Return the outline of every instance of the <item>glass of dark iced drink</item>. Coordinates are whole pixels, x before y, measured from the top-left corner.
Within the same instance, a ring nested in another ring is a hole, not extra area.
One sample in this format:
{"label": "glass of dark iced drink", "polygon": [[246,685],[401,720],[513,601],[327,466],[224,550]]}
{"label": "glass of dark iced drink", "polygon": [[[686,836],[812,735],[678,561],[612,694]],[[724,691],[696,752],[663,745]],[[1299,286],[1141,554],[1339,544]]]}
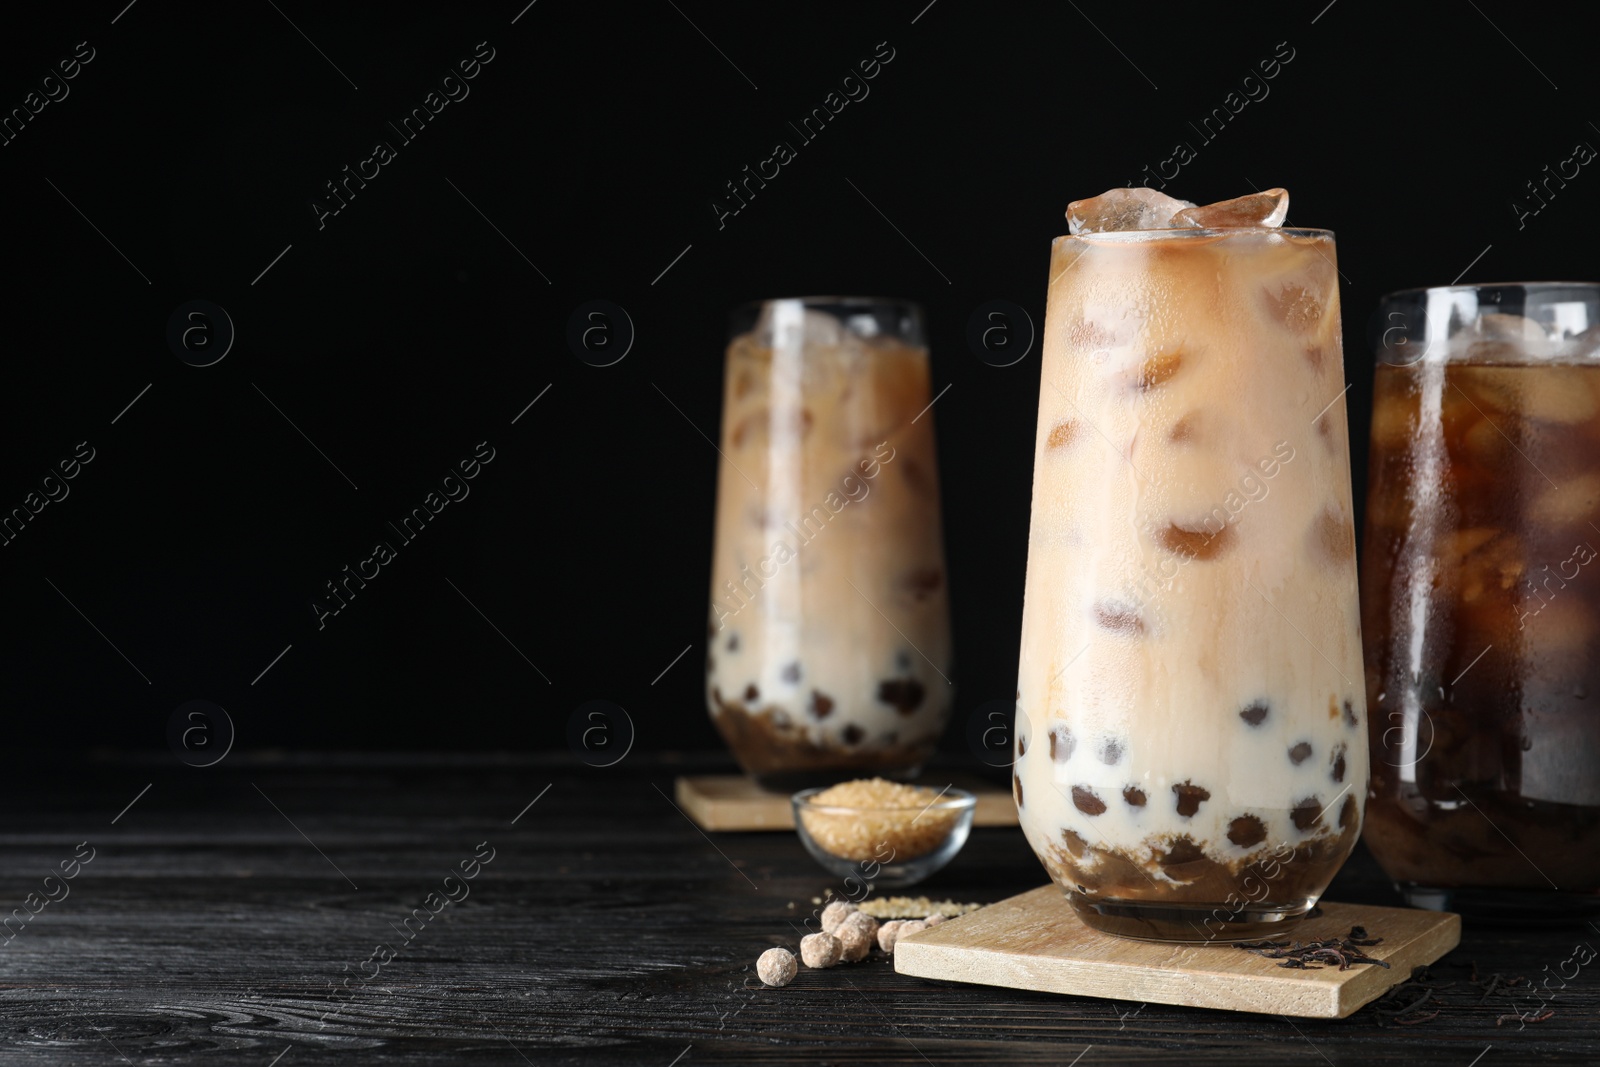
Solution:
{"label": "glass of dark iced drink", "polygon": [[1085,922],[1105,932],[1161,940],[1231,940],[1278,931],[1310,910],[1357,840],[1368,771],[1335,245],[1328,231],[1283,228],[1288,196],[1280,189],[1200,208],[1147,189],[1125,189],[1070,206],[1071,232],[1054,243],[1044,337],[1019,685],[1015,792],[1022,827],[1036,854]]}
{"label": "glass of dark iced drink", "polygon": [[1362,597],[1373,764],[1366,841],[1412,904],[1489,915],[1567,917],[1600,903],[1600,562],[1600,286],[1586,282],[1443,287],[1399,292],[1384,299],[1375,329],[1375,376]]}
{"label": "glass of dark iced drink", "polygon": [[913,775],[933,749],[950,712],[949,629],[928,361],[920,309],[911,303],[861,298],[805,298],[767,301],[736,313],[726,364],[706,691],[713,721],[744,769],[770,788],[795,788],[865,771],[892,776]]}

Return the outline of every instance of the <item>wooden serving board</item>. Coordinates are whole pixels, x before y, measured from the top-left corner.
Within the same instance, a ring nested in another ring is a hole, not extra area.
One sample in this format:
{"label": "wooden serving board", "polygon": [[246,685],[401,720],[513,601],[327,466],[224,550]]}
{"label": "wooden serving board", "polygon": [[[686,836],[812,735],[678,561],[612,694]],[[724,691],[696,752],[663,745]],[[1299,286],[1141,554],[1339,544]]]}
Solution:
{"label": "wooden serving board", "polygon": [[[676,779],[675,791],[677,803],[701,829],[715,831],[745,831],[788,830],[794,827],[790,795],[765,791],[748,776],[732,775],[682,776]],[[977,798],[974,814],[974,826],[1017,826],[1018,820],[1014,800],[1009,791],[972,776],[959,774],[922,777],[916,784],[937,789],[950,785],[973,792]]]}
{"label": "wooden serving board", "polygon": [[1451,913],[1322,902],[1320,915],[1293,925],[1272,939],[1306,941],[1345,936],[1357,924],[1384,941],[1363,951],[1390,964],[1388,970],[1372,964],[1314,970],[1284,969],[1277,962],[1226,944],[1190,945],[1139,941],[1098,933],[1081,922],[1058,887],[1049,884],[898,941],[893,956],[896,972],[917,977],[1113,999],[1317,1018],[1344,1018],[1409,977],[1413,967],[1436,961],[1460,942],[1460,916]]}

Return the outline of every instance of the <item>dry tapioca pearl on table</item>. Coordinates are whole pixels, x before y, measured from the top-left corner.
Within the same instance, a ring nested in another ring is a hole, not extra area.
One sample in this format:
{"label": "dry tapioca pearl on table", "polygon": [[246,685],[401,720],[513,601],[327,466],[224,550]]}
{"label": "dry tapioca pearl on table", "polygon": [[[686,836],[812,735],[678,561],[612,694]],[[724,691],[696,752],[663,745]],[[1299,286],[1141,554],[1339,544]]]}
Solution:
{"label": "dry tapioca pearl on table", "polygon": [[859,929],[867,933],[870,937],[875,938],[879,928],[879,921],[871,915],[858,909],[850,913],[840,925],[840,929],[848,928]]}
{"label": "dry tapioca pearl on table", "polygon": [[886,952],[893,954],[900,938],[919,932],[927,928],[926,922],[919,920],[903,921],[897,926],[887,945],[882,946]]}
{"label": "dry tapioca pearl on table", "polygon": [[846,923],[837,928],[834,935],[841,946],[840,959],[845,962],[856,962],[865,958],[870,952],[874,939],[863,927]]}
{"label": "dry tapioca pearl on table", "polygon": [[801,958],[808,968],[825,968],[832,967],[840,961],[843,948],[839,939],[830,933],[816,933],[804,936],[800,941]]}
{"label": "dry tapioca pearl on table", "polygon": [[847,918],[858,910],[857,905],[846,901],[835,901],[828,904],[824,909],[821,916],[821,921],[823,932],[831,934],[845,922]]}
{"label": "dry tapioca pearl on table", "polygon": [[794,955],[786,949],[775,947],[767,950],[757,959],[757,975],[765,985],[776,987],[781,987],[790,983],[797,976],[798,968]]}

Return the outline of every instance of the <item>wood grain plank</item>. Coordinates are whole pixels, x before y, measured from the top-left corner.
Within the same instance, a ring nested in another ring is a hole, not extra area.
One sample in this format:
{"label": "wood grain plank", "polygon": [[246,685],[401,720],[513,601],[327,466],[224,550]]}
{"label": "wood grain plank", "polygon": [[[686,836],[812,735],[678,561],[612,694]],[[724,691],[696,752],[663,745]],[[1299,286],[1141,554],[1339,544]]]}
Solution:
{"label": "wood grain plank", "polygon": [[[749,974],[756,956],[772,945],[795,947],[816,896],[845,889],[815,866],[791,833],[703,833],[669,803],[676,774],[727,773],[732,763],[639,757],[607,771],[575,767],[571,759],[394,760],[376,756],[240,760],[205,771],[135,762],[18,766],[0,784],[0,912],[18,906],[48,869],[88,838],[99,851],[62,902],[48,906],[0,950],[0,1063],[27,1065],[186,1063],[266,1064],[290,1046],[278,1067],[354,1062],[397,1067],[437,1063],[630,1065],[705,1064],[1067,1064],[1089,1048],[1079,1067],[1327,1062],[1372,1067],[1464,1067],[1492,1043],[1492,1062],[1593,1063],[1600,1059],[1600,967],[1588,966],[1553,995],[1554,1018],[1536,1025],[1494,1024],[1513,1000],[1464,985],[1470,959],[1486,974],[1553,975],[1576,941],[1600,937],[1583,923],[1547,929],[1464,928],[1462,944],[1437,969],[1458,982],[1441,1017],[1421,1027],[1381,1029],[1370,1005],[1343,1020],[1295,1019],[973,985],[947,985],[899,974],[883,956],[826,971],[804,970],[789,988],[764,989]],[[1044,874],[1017,828],[977,828],[959,856],[917,891],[962,901],[997,902],[1039,883]],[[329,984],[368,957],[444,872],[486,838],[498,851],[465,900],[446,909],[347,1003],[329,1001]],[[1398,898],[1370,857],[1359,850],[1329,892],[1342,901],[1393,905]],[[361,887],[354,891],[252,787],[254,781]],[[152,779],[155,786],[114,827],[109,821]],[[512,819],[551,782],[550,791],[513,826]]]}

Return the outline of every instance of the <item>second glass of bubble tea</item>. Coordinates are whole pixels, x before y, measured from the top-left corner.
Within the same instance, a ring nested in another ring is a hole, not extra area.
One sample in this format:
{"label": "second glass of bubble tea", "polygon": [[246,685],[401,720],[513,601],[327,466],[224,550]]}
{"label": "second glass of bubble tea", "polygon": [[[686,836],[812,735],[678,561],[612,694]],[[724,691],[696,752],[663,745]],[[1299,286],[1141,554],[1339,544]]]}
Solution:
{"label": "second glass of bubble tea", "polygon": [[784,791],[867,774],[908,778],[920,769],[946,725],[950,704],[950,641],[928,358],[921,309],[907,301],[823,296],[764,301],[736,312],[726,364],[706,689],[712,720],[743,768],[767,788]]}

